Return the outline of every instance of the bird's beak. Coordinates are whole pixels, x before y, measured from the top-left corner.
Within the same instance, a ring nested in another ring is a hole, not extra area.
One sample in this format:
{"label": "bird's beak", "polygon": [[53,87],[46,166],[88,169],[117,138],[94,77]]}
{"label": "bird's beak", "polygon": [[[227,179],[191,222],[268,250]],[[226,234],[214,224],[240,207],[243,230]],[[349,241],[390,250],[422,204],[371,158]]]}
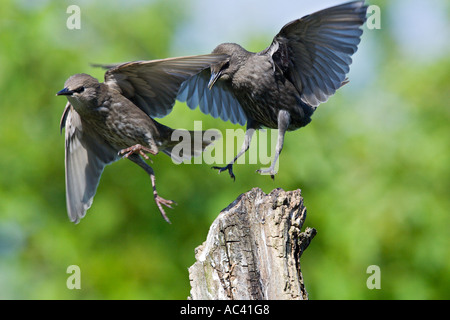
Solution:
{"label": "bird's beak", "polygon": [[57,96],[64,95],[68,96],[73,94],[73,91],[69,90],[67,87],[63,89],[56,93]]}
{"label": "bird's beak", "polygon": [[208,88],[211,90],[216,81],[221,77],[222,73],[222,71],[217,72],[217,73],[212,71],[211,69],[211,76],[208,84]]}

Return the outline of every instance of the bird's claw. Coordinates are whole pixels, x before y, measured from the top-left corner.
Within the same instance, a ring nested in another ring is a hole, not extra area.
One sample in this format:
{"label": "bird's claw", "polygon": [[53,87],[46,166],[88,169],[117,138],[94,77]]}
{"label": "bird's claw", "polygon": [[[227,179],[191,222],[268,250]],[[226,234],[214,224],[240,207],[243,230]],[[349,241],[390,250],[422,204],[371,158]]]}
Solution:
{"label": "bird's claw", "polygon": [[224,171],[227,170],[228,170],[230,176],[235,182],[235,176],[232,169],[233,165],[232,164],[228,164],[228,165],[224,167],[220,167],[214,166],[211,168],[214,169],[219,170],[219,174]]}
{"label": "bird's claw", "polygon": [[267,169],[260,169],[256,170],[256,172],[262,175],[267,175],[271,174],[270,175],[273,181],[275,177],[275,173],[276,175],[277,173],[273,168],[269,168]]}
{"label": "bird's claw", "polygon": [[163,205],[171,209],[173,204],[177,205],[178,204],[174,201],[165,199],[156,194],[155,197],[155,201],[159,209],[162,216],[165,219],[166,223],[167,221],[170,225],[171,223],[164,210],[162,206]]}
{"label": "bird's claw", "polygon": [[128,148],[123,149],[118,152],[119,155],[123,155],[123,157],[128,158],[130,155],[135,154],[135,153],[140,155],[147,160],[149,160],[149,158],[146,153],[149,153],[155,155],[156,153],[152,150],[139,144],[137,144]]}

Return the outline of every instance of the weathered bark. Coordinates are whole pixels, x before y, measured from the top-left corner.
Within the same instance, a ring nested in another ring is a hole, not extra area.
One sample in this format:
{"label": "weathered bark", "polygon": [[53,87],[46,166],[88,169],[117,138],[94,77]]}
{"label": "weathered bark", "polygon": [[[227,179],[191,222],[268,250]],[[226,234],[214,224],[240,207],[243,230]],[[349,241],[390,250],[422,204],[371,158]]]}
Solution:
{"label": "weathered bark", "polygon": [[306,217],[306,212],[300,190],[290,191],[275,189],[268,196],[260,188],[255,188],[250,191],[239,196],[236,200],[223,210],[212,224],[205,242],[196,249],[196,263],[189,268],[191,287],[190,299],[213,299],[230,300],[253,299],[307,299],[308,295],[304,285],[300,265],[300,257],[316,233],[316,229],[308,228],[302,233],[301,229]]}

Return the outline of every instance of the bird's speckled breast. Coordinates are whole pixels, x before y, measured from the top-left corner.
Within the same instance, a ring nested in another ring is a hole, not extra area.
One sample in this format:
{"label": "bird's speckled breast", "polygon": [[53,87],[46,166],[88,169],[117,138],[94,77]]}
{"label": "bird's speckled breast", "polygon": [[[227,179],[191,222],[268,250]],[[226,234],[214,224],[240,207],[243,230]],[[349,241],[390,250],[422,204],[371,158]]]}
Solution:
{"label": "bird's speckled breast", "polygon": [[130,147],[137,144],[140,144],[157,152],[158,150],[153,139],[151,127],[151,119],[147,116],[141,118],[136,116],[129,110],[124,110],[122,103],[115,103],[111,104],[107,100],[103,105],[93,110],[91,115],[87,120],[91,127],[95,128],[97,132],[105,141],[118,150]]}
{"label": "bird's speckled breast", "polygon": [[266,55],[259,56],[255,55],[239,70],[235,74],[232,84],[236,96],[241,105],[249,118],[261,125],[270,128],[278,128],[278,114],[280,110],[284,110],[288,111],[291,117],[290,125],[288,130],[294,130],[304,126],[311,121],[311,116],[314,110],[300,100],[300,94],[293,85],[282,75],[277,74],[270,58]]}

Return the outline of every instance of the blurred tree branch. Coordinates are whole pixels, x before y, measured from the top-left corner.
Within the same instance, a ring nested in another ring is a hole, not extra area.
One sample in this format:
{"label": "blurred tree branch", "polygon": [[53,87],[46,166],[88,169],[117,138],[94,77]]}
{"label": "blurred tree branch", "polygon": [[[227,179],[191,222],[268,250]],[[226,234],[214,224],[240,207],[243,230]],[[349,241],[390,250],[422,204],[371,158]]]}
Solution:
{"label": "blurred tree branch", "polygon": [[308,228],[301,232],[306,216],[306,212],[300,190],[286,191],[277,188],[267,195],[260,188],[255,188],[250,191],[241,195],[232,203],[222,211],[212,225],[205,242],[196,249],[196,263],[189,268],[191,287],[191,294],[190,299],[217,299],[230,300],[253,299],[307,299],[308,295],[304,285],[300,265],[300,257],[316,233],[316,229]]}

